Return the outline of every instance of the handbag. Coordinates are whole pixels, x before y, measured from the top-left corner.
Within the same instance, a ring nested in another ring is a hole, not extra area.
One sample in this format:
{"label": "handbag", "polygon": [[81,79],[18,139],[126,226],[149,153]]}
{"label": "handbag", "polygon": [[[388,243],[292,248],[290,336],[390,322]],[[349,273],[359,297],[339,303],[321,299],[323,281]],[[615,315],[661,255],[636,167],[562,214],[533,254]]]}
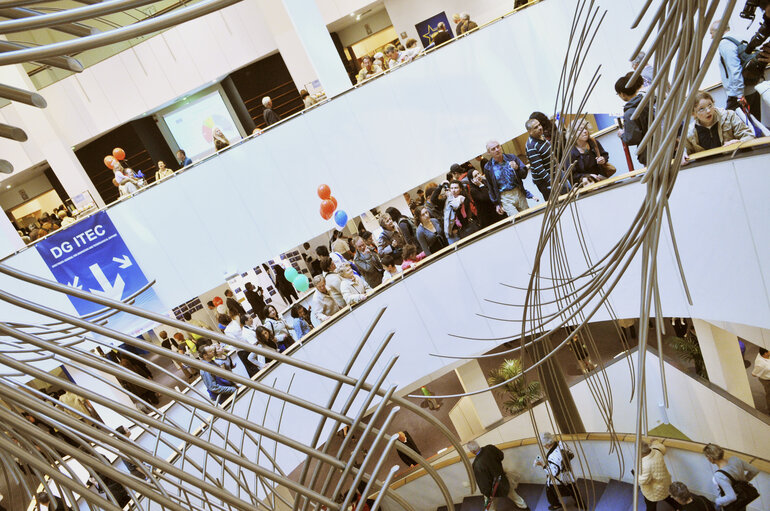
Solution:
{"label": "handbag", "polygon": [[759,497],[759,493],[757,489],[747,481],[741,480],[736,480],[729,474],[726,471],[720,470],[715,471],[720,472],[728,478],[734,491],[736,496],[736,500],[728,504],[722,506],[722,511],[737,511],[745,508],[750,503],[757,499]]}
{"label": "handbag", "polygon": [[[606,178],[608,178],[615,174],[617,168],[611,164],[607,162],[598,166],[601,174]],[[598,143],[595,140],[591,139],[591,142],[593,142],[593,148],[597,158],[602,157],[598,147]]]}

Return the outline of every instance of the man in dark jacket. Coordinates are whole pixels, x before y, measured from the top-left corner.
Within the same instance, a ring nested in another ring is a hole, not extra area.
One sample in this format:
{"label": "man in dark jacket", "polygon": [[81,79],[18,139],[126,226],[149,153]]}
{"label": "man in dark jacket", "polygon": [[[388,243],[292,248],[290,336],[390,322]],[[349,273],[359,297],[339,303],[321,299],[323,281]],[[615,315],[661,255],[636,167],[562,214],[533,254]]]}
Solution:
{"label": "man in dark jacket", "polygon": [[254,283],[248,282],[245,285],[244,295],[252,308],[252,312],[259,317],[260,321],[264,321],[266,317],[264,314],[264,309],[266,305],[261,287],[257,289],[255,289]]}
{"label": "man in dark jacket", "polygon": [[272,109],[273,104],[271,99],[268,95],[262,99],[262,101],[264,108],[263,114],[263,118],[267,127],[278,122],[281,120],[279,115]]}
{"label": "man in dark jacket", "polygon": [[[421,456],[421,453],[408,431],[404,430],[398,432],[398,441],[410,448],[414,451]],[[418,464],[418,462],[410,457],[410,456],[400,451],[396,451],[399,457],[403,463],[410,467]]]}
{"label": "man in dark jacket", "polygon": [[232,290],[228,289],[225,292],[226,299],[225,303],[227,308],[230,312],[234,312],[240,315],[245,315],[245,309],[240,303],[234,296]]}
{"label": "man in dark jacket", "polygon": [[[492,498],[493,490],[495,499],[507,497],[513,501],[517,507],[524,509],[528,506],[523,498],[517,494],[515,490],[511,485],[503,469],[502,462],[504,455],[502,451],[493,445],[487,445],[481,448],[476,441],[472,441],[467,444],[467,447],[475,456],[472,464],[475,478],[481,493],[487,498]],[[497,489],[494,488],[497,481]]]}
{"label": "man in dark jacket", "polygon": [[[618,131],[618,135],[626,146],[634,146],[639,144],[647,133],[648,129],[649,107],[645,108],[637,120],[631,119],[645,95],[640,92],[644,82],[640,75],[635,81],[629,85],[628,80],[631,76],[633,72],[629,72],[618,80],[615,85],[615,89],[619,97],[626,102],[624,106],[624,128]],[[645,165],[647,161],[646,156],[646,151],[638,151],[637,157],[640,163]]]}

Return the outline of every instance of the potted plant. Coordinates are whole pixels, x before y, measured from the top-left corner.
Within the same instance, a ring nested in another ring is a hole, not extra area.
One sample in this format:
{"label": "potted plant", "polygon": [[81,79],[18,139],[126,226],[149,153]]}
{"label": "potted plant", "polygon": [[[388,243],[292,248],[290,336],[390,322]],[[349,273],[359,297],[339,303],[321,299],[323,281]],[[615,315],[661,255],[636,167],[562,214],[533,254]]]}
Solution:
{"label": "potted plant", "polygon": [[688,332],[684,337],[668,337],[666,340],[667,344],[675,351],[681,360],[687,363],[693,363],[695,368],[696,374],[704,379],[708,379],[707,372],[699,344],[695,336]]}
{"label": "potted plant", "polygon": [[[496,390],[501,397],[506,398],[503,404],[504,408],[511,414],[516,414],[525,409],[541,397],[541,387],[539,381],[536,381],[528,383],[524,377],[520,377],[503,385]],[[493,386],[502,383],[522,374],[522,367],[520,359],[510,359],[503,362],[500,367],[490,372],[488,379],[488,385]]]}

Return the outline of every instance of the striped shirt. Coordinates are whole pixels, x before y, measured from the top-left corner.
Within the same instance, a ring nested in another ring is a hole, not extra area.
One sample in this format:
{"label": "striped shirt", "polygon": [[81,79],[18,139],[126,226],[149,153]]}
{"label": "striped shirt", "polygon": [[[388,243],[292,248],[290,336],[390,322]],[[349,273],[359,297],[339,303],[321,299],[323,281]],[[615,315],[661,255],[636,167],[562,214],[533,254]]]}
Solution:
{"label": "striped shirt", "polygon": [[542,181],[550,182],[550,167],[551,145],[549,141],[544,139],[540,140],[529,137],[526,144],[526,153],[529,160],[532,177],[535,182]]}

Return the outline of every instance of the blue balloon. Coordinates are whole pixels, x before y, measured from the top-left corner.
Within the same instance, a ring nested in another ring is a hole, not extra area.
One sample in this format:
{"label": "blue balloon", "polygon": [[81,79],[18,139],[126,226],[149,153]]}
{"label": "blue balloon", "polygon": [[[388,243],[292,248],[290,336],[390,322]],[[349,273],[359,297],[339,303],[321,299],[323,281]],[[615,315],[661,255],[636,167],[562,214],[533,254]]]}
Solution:
{"label": "blue balloon", "polygon": [[346,212],[342,210],[339,210],[335,212],[334,217],[335,222],[340,228],[344,227],[347,223],[348,219]]}

